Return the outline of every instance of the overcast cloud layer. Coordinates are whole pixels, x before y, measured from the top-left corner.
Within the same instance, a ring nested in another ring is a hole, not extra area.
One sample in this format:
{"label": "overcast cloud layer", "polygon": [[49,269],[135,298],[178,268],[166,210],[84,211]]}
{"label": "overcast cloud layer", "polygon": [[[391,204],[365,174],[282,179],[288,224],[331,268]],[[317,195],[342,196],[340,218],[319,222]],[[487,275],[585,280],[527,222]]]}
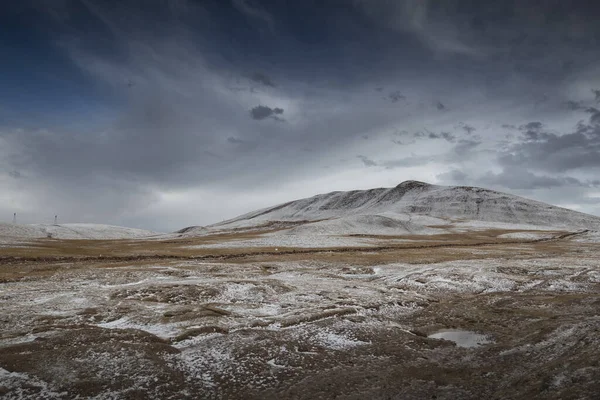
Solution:
{"label": "overcast cloud layer", "polygon": [[446,185],[474,185],[510,192],[600,216],[600,5],[587,1],[427,1],[409,0],[254,1],[130,0],[126,1],[58,0],[15,3],[0,11],[0,45],[4,54],[0,68],[0,220],[8,222],[16,211],[22,223],[62,221],[109,223],[166,231],[211,223],[262,207],[323,192],[389,186],[411,179]]}

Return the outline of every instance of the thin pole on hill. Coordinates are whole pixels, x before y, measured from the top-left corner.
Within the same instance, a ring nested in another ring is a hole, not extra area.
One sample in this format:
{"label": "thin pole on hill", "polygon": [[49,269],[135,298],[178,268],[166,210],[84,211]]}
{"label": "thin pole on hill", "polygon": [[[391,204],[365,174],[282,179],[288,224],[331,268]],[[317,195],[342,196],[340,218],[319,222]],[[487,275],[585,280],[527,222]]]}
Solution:
{"label": "thin pole on hill", "polygon": [[54,220],[54,225],[57,225],[57,215],[55,215]]}
{"label": "thin pole on hill", "polygon": [[15,212],[13,215],[13,224],[16,224],[17,222],[17,215]]}

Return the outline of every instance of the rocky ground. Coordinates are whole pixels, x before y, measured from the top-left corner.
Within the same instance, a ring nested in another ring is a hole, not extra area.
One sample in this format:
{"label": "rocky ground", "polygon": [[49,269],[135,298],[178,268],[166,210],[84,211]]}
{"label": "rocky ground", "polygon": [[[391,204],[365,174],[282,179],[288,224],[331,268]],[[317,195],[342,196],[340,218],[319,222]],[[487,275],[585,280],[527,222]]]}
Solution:
{"label": "rocky ground", "polygon": [[[253,249],[194,253],[195,244],[184,240],[164,242],[95,242],[43,241],[2,249],[0,260],[0,397],[9,399],[80,398],[113,399],[280,398],[319,399],[595,399],[600,392],[600,245],[594,240],[581,240],[584,235],[564,236],[555,232],[534,240],[524,232],[492,232],[499,240],[468,236],[442,240],[399,238],[396,244],[386,240],[380,248],[350,249]],[[459,330],[480,335],[470,346],[428,336],[447,330]]]}

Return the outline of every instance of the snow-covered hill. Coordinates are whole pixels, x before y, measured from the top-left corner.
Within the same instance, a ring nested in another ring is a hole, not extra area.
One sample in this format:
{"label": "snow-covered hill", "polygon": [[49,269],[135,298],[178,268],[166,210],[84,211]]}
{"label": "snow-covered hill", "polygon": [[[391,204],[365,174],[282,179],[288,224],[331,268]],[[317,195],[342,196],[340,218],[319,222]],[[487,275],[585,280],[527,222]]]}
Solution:
{"label": "snow-covered hill", "polygon": [[27,225],[0,223],[0,242],[6,242],[15,239],[34,239],[43,238],[66,239],[129,239],[149,237],[157,234],[157,233],[145,230],[100,224],[62,224],[58,225],[44,224],[33,224]]}
{"label": "snow-covered hill", "polygon": [[204,228],[187,228],[184,235],[201,235],[213,232],[274,226],[278,224],[293,223],[298,225],[278,234],[342,235],[355,234],[388,235],[417,234],[430,234],[445,231],[495,228],[514,229],[562,229],[567,230],[600,228],[600,218],[582,213],[513,195],[481,188],[461,186],[457,187],[440,186],[414,181],[406,181],[393,188],[383,188],[342,192],[333,192],[290,202],[253,212]]}

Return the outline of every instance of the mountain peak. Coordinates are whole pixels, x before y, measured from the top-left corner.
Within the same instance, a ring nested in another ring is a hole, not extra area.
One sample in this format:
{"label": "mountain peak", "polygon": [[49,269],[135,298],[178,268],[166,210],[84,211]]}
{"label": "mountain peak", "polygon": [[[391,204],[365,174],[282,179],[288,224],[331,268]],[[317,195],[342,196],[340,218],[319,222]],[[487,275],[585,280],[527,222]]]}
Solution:
{"label": "mountain peak", "polygon": [[423,188],[431,186],[432,185],[425,182],[424,182],[412,180],[407,180],[397,185],[395,188],[408,190],[418,188]]}

